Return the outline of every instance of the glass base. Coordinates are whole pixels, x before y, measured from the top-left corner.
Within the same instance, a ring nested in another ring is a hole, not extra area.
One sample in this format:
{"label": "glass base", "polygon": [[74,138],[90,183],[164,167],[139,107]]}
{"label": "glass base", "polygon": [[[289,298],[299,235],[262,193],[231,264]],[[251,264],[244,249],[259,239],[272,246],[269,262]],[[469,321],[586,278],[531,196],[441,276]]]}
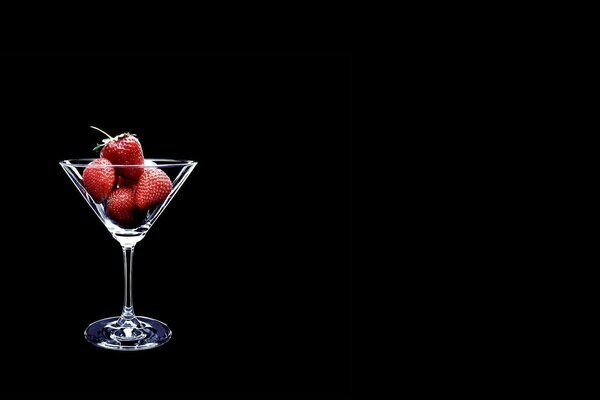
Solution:
{"label": "glass base", "polygon": [[164,344],[170,340],[172,334],[170,328],[165,324],[160,321],[150,318],[139,316],[134,318],[135,324],[130,321],[123,323],[120,316],[102,319],[91,324],[86,328],[84,334],[87,341],[96,346],[112,350],[127,351],[134,351],[150,349],[158,347]]}

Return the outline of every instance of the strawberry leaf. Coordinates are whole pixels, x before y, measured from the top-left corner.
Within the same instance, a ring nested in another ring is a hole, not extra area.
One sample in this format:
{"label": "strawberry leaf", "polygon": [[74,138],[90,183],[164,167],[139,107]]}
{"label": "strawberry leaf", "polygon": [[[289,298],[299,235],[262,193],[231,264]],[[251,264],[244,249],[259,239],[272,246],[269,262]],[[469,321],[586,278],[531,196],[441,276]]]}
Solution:
{"label": "strawberry leaf", "polygon": [[114,137],[112,137],[107,133],[96,127],[92,126],[89,126],[92,128],[101,132],[105,135],[107,136],[107,138],[102,140],[102,143],[98,143],[93,149],[93,151],[95,151],[99,152],[105,145],[111,141],[116,140],[123,138],[127,136],[131,136],[135,137],[137,136],[136,134],[132,134],[128,132],[125,132]]}
{"label": "strawberry leaf", "polygon": [[97,144],[93,149],[93,151],[100,151],[106,144],[112,140],[113,139],[104,139],[103,138],[102,143]]}

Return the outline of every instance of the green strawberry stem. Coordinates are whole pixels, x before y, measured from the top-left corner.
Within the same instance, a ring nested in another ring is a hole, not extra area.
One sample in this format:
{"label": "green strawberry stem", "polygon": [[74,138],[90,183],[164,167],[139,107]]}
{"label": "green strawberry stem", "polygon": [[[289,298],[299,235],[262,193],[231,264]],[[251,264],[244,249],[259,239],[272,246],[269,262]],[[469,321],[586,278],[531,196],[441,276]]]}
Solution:
{"label": "green strawberry stem", "polygon": [[93,149],[93,151],[100,151],[109,141],[113,140],[113,137],[112,137],[107,133],[104,131],[96,127],[93,126],[89,126],[92,128],[99,131],[108,137],[108,139],[104,139],[103,138],[102,143],[97,144]]}
{"label": "green strawberry stem", "polygon": [[93,126],[90,126],[90,128],[97,130],[106,135],[109,139],[113,139],[109,134],[98,128]]}
{"label": "green strawberry stem", "polygon": [[93,151],[99,151],[109,142],[113,140],[117,140],[128,135],[132,136],[136,136],[135,134],[125,133],[120,134],[114,137],[110,136],[109,134],[98,128],[93,126],[89,127],[99,131],[108,137],[108,139],[104,139],[103,138],[102,143],[97,144],[94,148]]}

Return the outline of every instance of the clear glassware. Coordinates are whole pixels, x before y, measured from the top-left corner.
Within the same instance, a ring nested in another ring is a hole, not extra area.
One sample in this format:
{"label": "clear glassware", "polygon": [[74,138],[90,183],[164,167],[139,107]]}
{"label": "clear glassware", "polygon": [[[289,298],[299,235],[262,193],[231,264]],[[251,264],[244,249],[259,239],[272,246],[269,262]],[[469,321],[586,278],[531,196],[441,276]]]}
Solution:
{"label": "clear glassware", "polygon": [[[71,159],[58,162],[91,208],[111,234],[122,246],[124,271],[124,297],[123,308],[120,316],[105,318],[92,323],[85,330],[85,339],[93,345],[109,349],[125,351],[134,351],[154,348],[162,345],[169,341],[172,333],[169,327],[164,323],[155,319],[135,315],[132,297],[132,275],[133,257],[135,245],[147,234],[153,224],[162,213],[186,180],[197,164],[195,161],[166,159],[146,159],[145,165],[127,165],[126,168],[159,168],[168,175],[172,183],[172,189],[166,199],[147,210],[138,213],[133,221],[125,226],[121,223],[115,221],[107,215],[107,201],[96,202],[83,184],[83,171],[87,168],[107,168],[103,165],[89,166],[90,162],[95,159]],[[112,165],[116,168],[126,167],[122,165]]]}

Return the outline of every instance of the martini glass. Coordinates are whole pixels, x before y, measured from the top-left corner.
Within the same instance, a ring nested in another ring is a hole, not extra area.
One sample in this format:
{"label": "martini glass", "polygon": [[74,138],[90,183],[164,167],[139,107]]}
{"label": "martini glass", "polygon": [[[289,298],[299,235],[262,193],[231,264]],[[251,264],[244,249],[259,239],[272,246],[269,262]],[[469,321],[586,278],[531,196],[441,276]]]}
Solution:
{"label": "martini glass", "polygon": [[[167,174],[172,182],[172,189],[164,201],[143,212],[137,212],[133,222],[125,226],[111,219],[107,214],[107,207],[106,200],[97,203],[86,189],[83,183],[83,172],[85,168],[106,168],[106,165],[88,165],[95,159],[72,159],[64,160],[59,163],[92,210],[122,247],[124,271],[124,297],[123,308],[120,316],[105,318],[92,323],[85,329],[85,337],[87,341],[96,346],[109,349],[125,351],[134,351],[154,348],[164,344],[171,339],[171,330],[166,324],[155,319],[135,315],[132,298],[132,270],[134,249],[136,244],[143,239],[157,219],[162,213],[198,163],[187,160],[159,159],[146,159],[145,165],[127,165],[126,168],[159,168]],[[116,168],[126,167],[122,165],[112,165]]]}

